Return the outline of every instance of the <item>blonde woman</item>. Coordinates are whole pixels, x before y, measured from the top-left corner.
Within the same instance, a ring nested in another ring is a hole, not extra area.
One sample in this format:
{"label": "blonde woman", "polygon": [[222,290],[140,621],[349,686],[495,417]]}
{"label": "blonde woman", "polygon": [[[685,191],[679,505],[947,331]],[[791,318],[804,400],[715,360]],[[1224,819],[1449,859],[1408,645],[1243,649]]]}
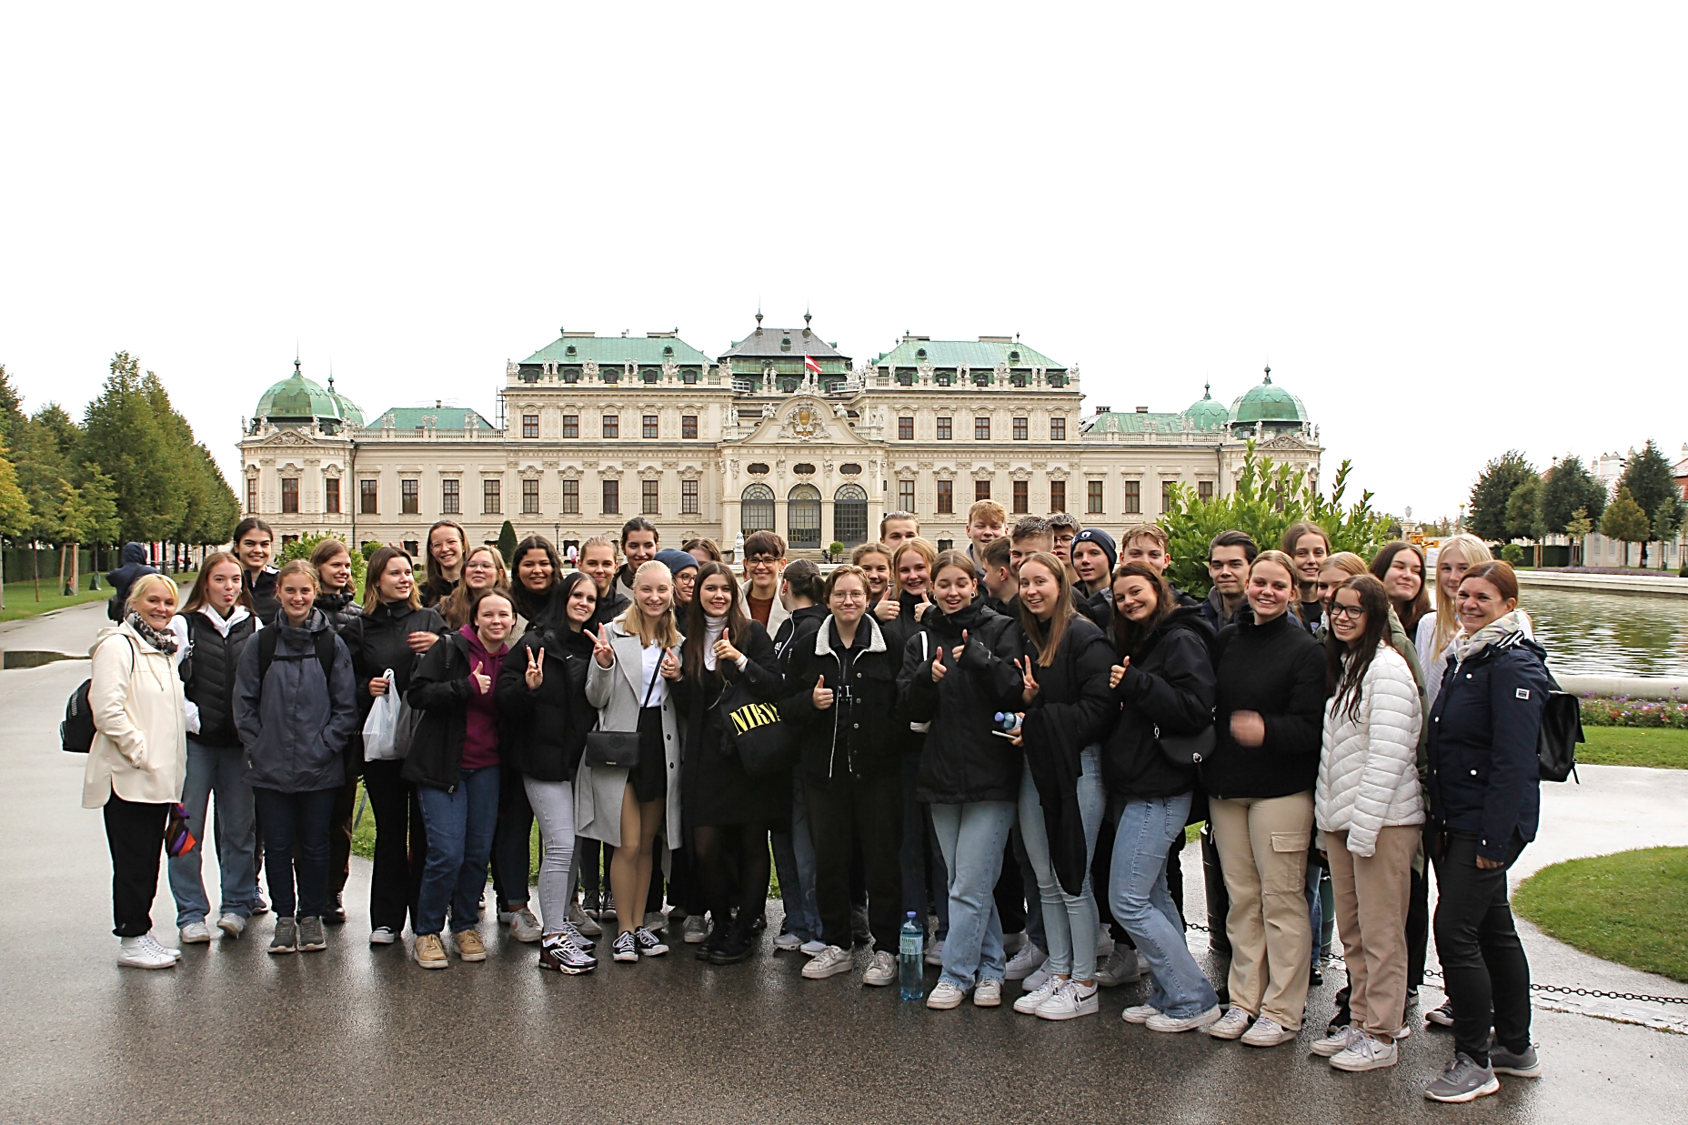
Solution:
{"label": "blonde woman", "polygon": [[156,891],[168,811],[183,791],[187,760],[183,686],[171,661],[179,645],[170,627],[177,603],[178,590],[171,578],[155,573],[138,577],[130,588],[122,622],[102,629],[91,650],[92,667],[89,700],[96,730],[85,769],[83,808],[102,808],[113,865],[114,932],[120,939],[118,965],[147,969],[173,968],[182,953],[163,946],[151,936],[150,908]]}
{"label": "blonde woman", "polygon": [[616,910],[617,935],[612,947],[613,960],[636,963],[641,956],[660,956],[669,950],[641,921],[652,875],[655,837],[666,819],[666,839],[672,849],[682,841],[679,773],[681,753],[676,706],[667,687],[682,674],[676,651],[682,640],[671,613],[673,595],[672,575],[667,566],[652,559],[634,571],[632,604],[614,621],[597,629],[585,688],[588,702],[600,712],[598,731],[639,733],[638,763],[632,767],[591,766],[591,737],[574,786],[576,833],[615,847],[609,874]]}
{"label": "blonde woman", "polygon": [[1436,578],[1434,613],[1424,615],[1419,621],[1414,639],[1420,664],[1424,670],[1429,707],[1433,708],[1440,690],[1451,643],[1460,629],[1457,600],[1459,585],[1467,571],[1480,563],[1492,561],[1492,552],[1482,540],[1470,534],[1460,533],[1444,539],[1439,549],[1435,568]]}

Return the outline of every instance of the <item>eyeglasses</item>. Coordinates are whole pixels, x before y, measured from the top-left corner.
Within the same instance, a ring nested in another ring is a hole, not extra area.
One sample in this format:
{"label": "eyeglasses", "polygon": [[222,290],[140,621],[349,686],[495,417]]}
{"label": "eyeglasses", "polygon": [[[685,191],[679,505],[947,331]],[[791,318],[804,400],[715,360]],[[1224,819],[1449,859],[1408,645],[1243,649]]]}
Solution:
{"label": "eyeglasses", "polygon": [[1340,617],[1352,620],[1358,620],[1364,617],[1366,611],[1360,606],[1350,606],[1338,604],[1333,604],[1328,612],[1333,620]]}

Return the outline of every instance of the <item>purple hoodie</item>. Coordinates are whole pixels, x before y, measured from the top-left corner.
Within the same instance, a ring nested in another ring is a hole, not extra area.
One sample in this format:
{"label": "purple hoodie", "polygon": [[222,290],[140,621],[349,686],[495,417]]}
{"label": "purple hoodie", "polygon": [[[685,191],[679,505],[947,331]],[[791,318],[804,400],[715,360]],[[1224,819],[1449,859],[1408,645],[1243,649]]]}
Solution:
{"label": "purple hoodie", "polygon": [[[480,694],[471,682],[465,737],[460,769],[467,770],[499,765],[499,738],[495,692]],[[508,652],[508,644],[497,654],[488,653],[472,626],[466,625],[458,631],[468,639],[471,673],[477,667],[496,684],[502,664]]]}

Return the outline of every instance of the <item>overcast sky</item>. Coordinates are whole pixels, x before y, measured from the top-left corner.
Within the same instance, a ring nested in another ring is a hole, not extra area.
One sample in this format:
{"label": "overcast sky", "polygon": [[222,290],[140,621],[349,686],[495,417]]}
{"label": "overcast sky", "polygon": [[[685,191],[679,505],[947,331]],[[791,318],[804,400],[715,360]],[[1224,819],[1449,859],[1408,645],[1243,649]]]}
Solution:
{"label": "overcast sky", "polygon": [[1304,398],[1327,447],[1326,480],[1344,457],[1387,510],[1453,514],[1484,459],[1516,444],[1544,466],[1553,454],[1622,450],[1654,436],[1673,458],[1688,435],[1684,373],[1686,9],[1680,5],[855,4],[847,5],[6,5],[0,17],[0,357],[33,407],[55,399],[79,415],[120,348],[154,369],[233,479],[239,420],[300,351],[309,377],[336,381],[368,413],[446,396],[490,414],[506,361],[545,346],[562,326],[607,334],[672,329],[712,356],[752,328],[758,301],[773,325],[796,325],[808,305],[817,330],[859,361],[891,347],[905,329],[943,339],[1007,333],[1081,370],[1088,403],[1177,411],[1201,396],[1204,379],[1226,403],[1272,368],[1274,380]]}

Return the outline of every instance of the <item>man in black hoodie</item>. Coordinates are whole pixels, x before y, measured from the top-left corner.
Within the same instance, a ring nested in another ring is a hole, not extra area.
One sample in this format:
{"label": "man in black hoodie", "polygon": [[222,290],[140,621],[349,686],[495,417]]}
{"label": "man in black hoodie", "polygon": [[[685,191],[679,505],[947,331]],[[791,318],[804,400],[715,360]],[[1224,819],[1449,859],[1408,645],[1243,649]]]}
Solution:
{"label": "man in black hoodie", "polygon": [[114,591],[108,602],[108,617],[113,621],[122,621],[130,587],[139,577],[160,572],[147,562],[148,551],[146,545],[138,542],[129,542],[123,547],[121,564],[106,574],[107,581]]}

